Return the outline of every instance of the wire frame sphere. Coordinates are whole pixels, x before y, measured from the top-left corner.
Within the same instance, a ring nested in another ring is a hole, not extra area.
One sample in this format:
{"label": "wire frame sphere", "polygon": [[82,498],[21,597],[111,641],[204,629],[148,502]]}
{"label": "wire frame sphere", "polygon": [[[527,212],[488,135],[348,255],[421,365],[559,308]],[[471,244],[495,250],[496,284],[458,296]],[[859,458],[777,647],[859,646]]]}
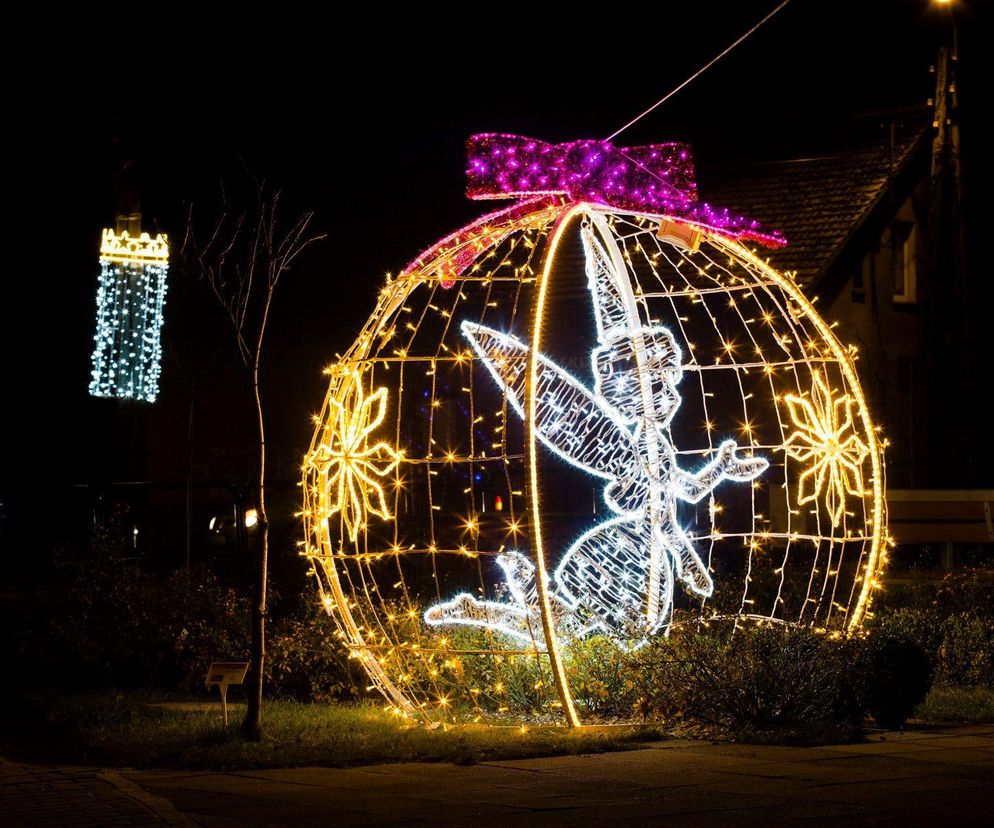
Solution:
{"label": "wire frame sphere", "polygon": [[351,349],[329,369],[330,386],[304,466],[305,555],[344,643],[397,713],[446,722],[591,722],[594,709],[578,677],[579,653],[601,648],[635,650],[676,623],[725,617],[803,624],[834,633],[853,629],[865,615],[883,558],[886,531],[881,454],[849,350],[842,346],[793,281],[720,232],[592,205],[550,199],[477,223],[436,245],[382,289],[376,308]]}

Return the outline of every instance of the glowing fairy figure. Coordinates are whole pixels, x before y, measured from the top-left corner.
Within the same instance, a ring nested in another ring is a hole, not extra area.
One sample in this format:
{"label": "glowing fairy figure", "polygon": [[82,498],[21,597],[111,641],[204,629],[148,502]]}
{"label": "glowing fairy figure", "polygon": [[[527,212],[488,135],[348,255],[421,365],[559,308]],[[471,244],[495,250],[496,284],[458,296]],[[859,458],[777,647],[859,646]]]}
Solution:
{"label": "glowing fairy figure", "polygon": [[[605,501],[615,516],[593,527],[573,543],[555,571],[550,592],[562,631],[578,635],[598,631],[637,641],[670,625],[675,580],[693,593],[707,598],[713,591],[712,577],[677,519],[677,501],[699,502],[723,480],[752,481],[768,467],[766,459],[738,455],[734,441],[722,442],[712,459],[695,473],[680,469],[667,430],[681,400],[677,388],[682,376],[680,349],[666,327],[641,325],[621,254],[605,225],[597,236],[588,222],[582,229],[588,284],[593,298],[599,343],[590,356],[595,380],[592,392],[543,355],[538,355],[535,430],[542,443],[572,464],[609,481],[604,490]],[[461,624],[488,627],[525,641],[541,640],[533,564],[515,552],[498,557],[512,601],[480,601],[467,593],[429,608],[424,618],[432,625]],[[528,372],[529,346],[514,337],[465,321],[461,328],[521,417]]]}

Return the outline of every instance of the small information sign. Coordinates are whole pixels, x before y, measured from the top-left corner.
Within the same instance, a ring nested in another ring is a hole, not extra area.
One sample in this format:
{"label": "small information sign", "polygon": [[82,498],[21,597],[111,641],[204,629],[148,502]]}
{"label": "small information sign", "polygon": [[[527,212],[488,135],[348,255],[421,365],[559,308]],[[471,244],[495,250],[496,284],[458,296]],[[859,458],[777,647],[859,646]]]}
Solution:
{"label": "small information sign", "polygon": [[227,688],[231,685],[239,685],[243,683],[249,666],[249,662],[215,662],[210,665],[207,675],[206,686],[217,686],[221,696],[223,725],[227,727],[228,722],[227,701],[226,703]]}

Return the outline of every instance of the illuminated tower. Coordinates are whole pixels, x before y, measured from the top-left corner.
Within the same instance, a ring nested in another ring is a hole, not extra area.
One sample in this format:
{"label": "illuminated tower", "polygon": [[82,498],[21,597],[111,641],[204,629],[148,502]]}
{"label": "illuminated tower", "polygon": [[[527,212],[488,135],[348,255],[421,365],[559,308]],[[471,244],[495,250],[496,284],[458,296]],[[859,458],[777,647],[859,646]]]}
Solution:
{"label": "illuminated tower", "polygon": [[89,390],[92,395],[153,402],[157,396],[161,357],[161,333],[168,266],[168,242],[164,233],[153,237],[141,230],[140,212],[117,216],[116,229],[103,229],[100,251],[101,271],[98,284],[96,330]]}

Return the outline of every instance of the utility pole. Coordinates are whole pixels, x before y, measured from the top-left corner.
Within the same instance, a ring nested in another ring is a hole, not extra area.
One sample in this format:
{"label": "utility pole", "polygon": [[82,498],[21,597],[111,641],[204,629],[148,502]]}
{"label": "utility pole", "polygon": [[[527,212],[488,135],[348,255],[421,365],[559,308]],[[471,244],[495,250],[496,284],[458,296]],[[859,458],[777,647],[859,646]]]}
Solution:
{"label": "utility pole", "polygon": [[922,313],[925,326],[930,392],[928,433],[930,486],[960,488],[976,485],[977,469],[971,468],[976,409],[970,401],[975,381],[972,369],[972,331],[969,283],[964,254],[960,141],[957,81],[957,58],[955,25],[950,17],[950,45],[941,47],[935,68],[935,95],[933,99],[933,135],[931,159],[931,190],[927,234],[927,252],[931,277],[927,292],[923,297]]}

